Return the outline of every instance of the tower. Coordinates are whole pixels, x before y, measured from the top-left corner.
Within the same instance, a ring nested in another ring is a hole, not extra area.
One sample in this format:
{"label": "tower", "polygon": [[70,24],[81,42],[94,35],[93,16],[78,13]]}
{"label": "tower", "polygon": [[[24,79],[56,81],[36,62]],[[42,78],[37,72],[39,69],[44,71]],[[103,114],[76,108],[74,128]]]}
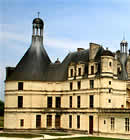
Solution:
{"label": "tower", "polygon": [[123,80],[127,80],[128,78],[127,69],[126,71],[127,58],[128,44],[126,40],[125,39],[124,37],[120,44],[120,56],[121,70],[121,79]]}

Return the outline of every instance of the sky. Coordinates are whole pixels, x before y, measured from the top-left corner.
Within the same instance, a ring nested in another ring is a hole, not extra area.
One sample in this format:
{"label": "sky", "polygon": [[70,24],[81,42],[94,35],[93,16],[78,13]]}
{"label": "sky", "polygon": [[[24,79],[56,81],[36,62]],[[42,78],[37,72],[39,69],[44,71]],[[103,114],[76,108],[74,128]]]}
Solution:
{"label": "sky", "polygon": [[44,41],[43,39],[44,46],[52,62],[59,58],[61,62],[69,52],[77,51],[77,48],[83,48],[88,49],[90,42],[96,43],[101,45],[105,48],[109,48],[109,50],[114,51],[120,49],[120,43],[124,35],[129,44],[130,40],[130,0],[0,0],[0,99],[4,101],[4,82],[6,75],[5,71],[7,66],[15,67],[30,46],[31,42],[32,32],[32,20],[39,15],[36,13],[40,12],[40,17],[44,22]]}

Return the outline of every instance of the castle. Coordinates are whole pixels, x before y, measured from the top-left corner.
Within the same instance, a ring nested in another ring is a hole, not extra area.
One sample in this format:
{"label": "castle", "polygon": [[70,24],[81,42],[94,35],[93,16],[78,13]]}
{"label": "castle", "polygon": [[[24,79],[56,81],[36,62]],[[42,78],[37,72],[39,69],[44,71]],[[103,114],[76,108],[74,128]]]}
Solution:
{"label": "castle", "polygon": [[51,129],[84,132],[90,134],[111,134],[122,135],[130,137],[130,51],[128,55],[128,43],[123,39],[120,44],[120,50],[114,53],[107,49],[105,49],[100,45],[91,42],[89,49],[78,48],[76,52],[69,53],[61,63],[58,59],[53,63],[52,63],[43,45],[43,36],[44,22],[39,18],[35,18],[33,21],[33,28],[32,41],[31,45],[16,67],[6,67],[5,94],[5,105],[4,128],[8,130],[16,130]]}

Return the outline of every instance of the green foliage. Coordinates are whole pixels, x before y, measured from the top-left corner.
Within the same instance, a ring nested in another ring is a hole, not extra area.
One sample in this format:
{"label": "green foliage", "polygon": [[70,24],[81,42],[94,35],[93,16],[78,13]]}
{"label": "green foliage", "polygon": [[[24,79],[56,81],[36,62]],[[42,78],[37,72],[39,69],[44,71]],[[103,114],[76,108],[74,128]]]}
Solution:
{"label": "green foliage", "polygon": [[4,102],[0,100],[0,116],[4,116]]}

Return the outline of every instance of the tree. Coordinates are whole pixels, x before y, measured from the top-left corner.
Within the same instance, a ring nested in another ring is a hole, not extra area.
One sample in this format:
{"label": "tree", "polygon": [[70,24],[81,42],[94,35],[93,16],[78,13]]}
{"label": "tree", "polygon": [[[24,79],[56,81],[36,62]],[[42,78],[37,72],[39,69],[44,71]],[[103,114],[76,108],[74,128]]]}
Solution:
{"label": "tree", "polygon": [[4,102],[0,100],[0,116],[4,116]]}

